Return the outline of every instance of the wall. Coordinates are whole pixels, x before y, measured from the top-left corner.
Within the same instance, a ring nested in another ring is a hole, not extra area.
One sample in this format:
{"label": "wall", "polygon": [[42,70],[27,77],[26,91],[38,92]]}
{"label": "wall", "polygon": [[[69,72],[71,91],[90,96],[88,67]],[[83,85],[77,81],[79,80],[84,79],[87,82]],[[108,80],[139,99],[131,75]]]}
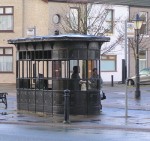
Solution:
{"label": "wall", "polygon": [[[59,2],[49,2],[49,34],[54,34],[55,32],[55,30],[59,30],[59,33],[62,34],[67,33],[65,32],[69,33],[67,32],[71,33],[72,32],[68,30],[70,29],[65,30],[63,29],[67,29],[65,28],[69,26],[66,26],[69,22],[66,21],[69,20],[69,15],[70,7],[77,7],[81,8],[80,12],[83,14],[82,12],[85,7],[85,5],[83,4],[75,4],[63,2],[61,3],[62,2],[57,3]],[[60,23],[56,24],[53,21],[53,17],[55,14],[59,14],[60,16]]]}
{"label": "wall", "polygon": [[[0,6],[14,6],[14,16],[15,14],[14,23],[14,32],[7,33],[3,32],[5,33],[0,33],[0,47],[12,47],[12,45],[7,44],[7,40],[11,38],[14,38],[22,36],[22,0],[1,0],[0,2]],[[16,57],[16,51],[14,45],[13,48],[13,73],[0,73],[0,83],[15,83],[15,78],[16,68],[15,70],[16,65],[15,64],[16,60],[15,55]]]}
{"label": "wall", "polygon": [[0,47],[13,47],[13,73],[0,73],[0,83],[16,83],[16,50],[15,46],[8,44],[7,45],[7,40],[16,38],[25,37],[27,36],[27,28],[36,26],[36,32],[38,36],[41,35],[47,35],[48,33],[48,18],[49,20],[48,13],[48,3],[44,2],[41,0],[0,0],[0,6],[14,6],[14,31],[12,32],[6,33],[8,32],[0,33]]}

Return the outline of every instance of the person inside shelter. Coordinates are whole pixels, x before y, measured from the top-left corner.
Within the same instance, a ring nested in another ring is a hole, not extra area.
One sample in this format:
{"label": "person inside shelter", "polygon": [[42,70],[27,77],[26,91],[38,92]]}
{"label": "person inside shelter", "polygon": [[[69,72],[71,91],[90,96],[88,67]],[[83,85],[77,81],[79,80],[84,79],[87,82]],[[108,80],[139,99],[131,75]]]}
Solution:
{"label": "person inside shelter", "polygon": [[101,77],[102,76],[99,76],[97,72],[97,68],[93,68],[93,72],[91,77],[90,78],[89,84],[91,89],[95,89],[96,91],[96,89],[100,90],[102,87],[103,81]]}
{"label": "person inside shelter", "polygon": [[71,76],[71,81],[72,79],[71,84],[71,90],[80,90],[81,89],[80,78],[80,74],[79,76],[80,71],[80,67],[78,66],[74,66],[73,68],[73,72]]}
{"label": "person inside shelter", "polygon": [[90,88],[90,89],[95,90],[99,90],[101,98],[101,100],[102,100],[106,99],[106,95],[105,94],[102,90],[103,81],[100,75],[98,75],[97,70],[97,68],[93,68],[93,73],[91,77],[90,78],[89,84]]}
{"label": "person inside shelter", "polygon": [[78,66],[74,66],[73,68],[73,72],[71,76],[71,81],[72,79],[71,84],[71,90],[80,90],[85,91],[86,89],[86,81],[81,80],[79,73],[80,73],[80,67]]}

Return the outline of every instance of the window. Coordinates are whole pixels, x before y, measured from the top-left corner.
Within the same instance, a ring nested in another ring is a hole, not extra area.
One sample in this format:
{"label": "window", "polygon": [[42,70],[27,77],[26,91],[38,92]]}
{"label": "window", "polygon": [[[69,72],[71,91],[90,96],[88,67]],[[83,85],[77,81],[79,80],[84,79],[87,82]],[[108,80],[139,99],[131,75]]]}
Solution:
{"label": "window", "polygon": [[139,70],[141,70],[147,67],[147,54],[146,50],[139,50]]}
{"label": "window", "polygon": [[107,12],[106,18],[106,22],[105,29],[106,33],[113,33],[113,10],[107,9],[106,14]]}
{"label": "window", "polygon": [[70,69],[72,73],[73,71],[73,66],[77,66],[78,64],[77,60],[70,60]]}
{"label": "window", "polygon": [[70,17],[70,25],[72,30],[78,31],[79,19],[79,9],[77,8],[72,8],[71,6],[70,11],[69,17],[70,15],[69,19]]}
{"label": "window", "polygon": [[0,72],[12,72],[13,70],[13,49],[8,47],[6,48],[4,48],[0,47]]}
{"label": "window", "polygon": [[144,21],[143,22],[141,29],[141,34],[148,34],[148,12],[140,12],[139,14],[140,18]]}
{"label": "window", "polygon": [[101,56],[101,71],[116,71],[116,57],[117,59],[116,55],[103,55],[105,56]]}
{"label": "window", "polygon": [[9,6],[10,7],[1,7],[0,5],[0,32],[11,31],[13,30],[13,13],[14,15],[13,11],[13,7]]}

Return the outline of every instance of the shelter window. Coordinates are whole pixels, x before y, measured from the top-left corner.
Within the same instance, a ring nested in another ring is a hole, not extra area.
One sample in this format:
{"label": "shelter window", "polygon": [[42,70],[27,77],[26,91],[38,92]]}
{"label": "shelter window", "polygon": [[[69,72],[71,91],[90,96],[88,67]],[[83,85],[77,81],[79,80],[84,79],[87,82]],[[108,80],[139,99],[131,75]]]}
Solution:
{"label": "shelter window", "polygon": [[0,32],[13,31],[13,20],[14,16],[13,7],[11,6],[7,6],[1,7],[0,5]]}
{"label": "shelter window", "polygon": [[73,66],[78,66],[79,65],[77,60],[70,60],[70,71],[72,74],[73,70]]}
{"label": "shelter window", "polygon": [[0,50],[0,72],[12,72],[13,70],[13,48],[10,47],[6,48],[1,47]]}

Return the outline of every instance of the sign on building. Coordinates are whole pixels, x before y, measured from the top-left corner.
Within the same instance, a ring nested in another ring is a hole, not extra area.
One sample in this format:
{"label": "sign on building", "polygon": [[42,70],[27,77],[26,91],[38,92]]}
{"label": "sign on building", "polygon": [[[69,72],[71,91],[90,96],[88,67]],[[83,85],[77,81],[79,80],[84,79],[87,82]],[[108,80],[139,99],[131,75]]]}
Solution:
{"label": "sign on building", "polygon": [[132,38],[135,36],[135,31],[133,22],[128,22],[127,25],[127,37]]}
{"label": "sign on building", "polygon": [[32,27],[34,28],[28,28],[27,31],[27,36],[36,36],[36,27]]}

